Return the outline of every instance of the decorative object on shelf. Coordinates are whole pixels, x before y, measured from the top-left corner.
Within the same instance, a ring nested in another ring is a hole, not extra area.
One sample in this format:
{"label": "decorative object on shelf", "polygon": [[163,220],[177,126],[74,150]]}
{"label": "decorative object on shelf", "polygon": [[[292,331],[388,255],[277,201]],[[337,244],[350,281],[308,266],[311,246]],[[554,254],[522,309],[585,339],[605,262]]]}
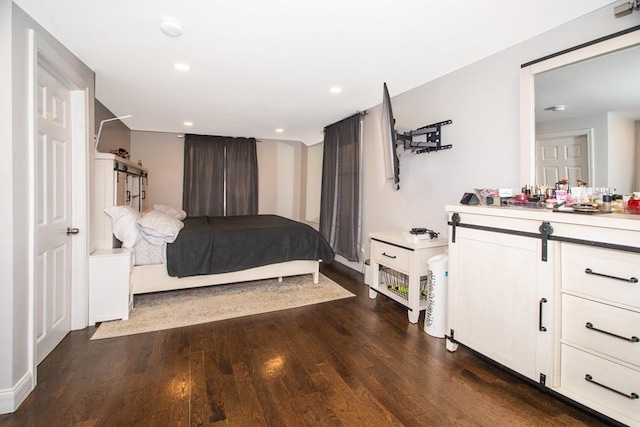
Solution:
{"label": "decorative object on shelf", "polygon": [[471,193],[465,193],[460,201],[461,204],[468,205],[477,205],[479,204],[479,200],[477,196],[475,194]]}
{"label": "decorative object on shelf", "polygon": [[437,238],[439,236],[439,232],[436,232],[432,230],[425,228],[413,228],[410,230],[410,234],[421,236],[425,236],[425,239],[427,236],[431,239]]}
{"label": "decorative object on shelf", "polygon": [[110,151],[110,154],[113,154],[119,157],[129,160],[130,158],[130,156],[127,150],[123,148],[121,148],[114,150]]}
{"label": "decorative object on shelf", "polygon": [[632,196],[627,203],[627,209],[629,213],[636,214],[640,214],[640,192],[634,192]]}
{"label": "decorative object on shelf", "polygon": [[497,198],[498,200],[498,195],[499,191],[496,189],[488,189],[474,188],[474,191],[479,200],[479,203],[483,205],[492,205]]}

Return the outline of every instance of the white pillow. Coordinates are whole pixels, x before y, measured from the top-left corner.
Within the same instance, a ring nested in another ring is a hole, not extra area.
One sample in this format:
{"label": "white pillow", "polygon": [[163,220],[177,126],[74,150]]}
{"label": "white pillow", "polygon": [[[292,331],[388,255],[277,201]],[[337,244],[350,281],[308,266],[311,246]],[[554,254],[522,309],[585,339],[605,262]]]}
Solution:
{"label": "white pillow", "polygon": [[140,234],[138,228],[137,221],[140,217],[140,213],[128,206],[112,206],[114,207],[105,208],[104,211],[107,215],[111,217],[113,234],[117,239],[121,241],[124,248],[133,248],[140,238]]}
{"label": "white pillow", "polygon": [[145,239],[152,244],[159,245],[165,243],[173,243],[177,237],[178,233],[185,225],[179,220],[160,210],[153,210],[146,213],[141,217],[137,221],[140,231]]}
{"label": "white pillow", "polygon": [[185,211],[181,209],[171,207],[166,205],[160,204],[154,204],[154,209],[157,210],[164,212],[173,217],[179,220],[183,220],[185,219],[187,215]]}

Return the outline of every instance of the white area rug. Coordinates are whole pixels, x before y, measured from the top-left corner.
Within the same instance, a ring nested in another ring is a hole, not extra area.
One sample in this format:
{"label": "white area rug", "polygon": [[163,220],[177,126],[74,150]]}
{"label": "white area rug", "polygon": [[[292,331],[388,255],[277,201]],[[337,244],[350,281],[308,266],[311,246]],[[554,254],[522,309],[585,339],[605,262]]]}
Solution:
{"label": "white area rug", "polygon": [[103,322],[91,338],[93,340],[168,329],[287,309],[355,296],[327,277],[320,275],[319,283],[314,285],[311,275],[285,277],[280,284],[277,279],[273,279],[166,292],[139,295],[134,297],[134,307],[128,320],[122,320]]}

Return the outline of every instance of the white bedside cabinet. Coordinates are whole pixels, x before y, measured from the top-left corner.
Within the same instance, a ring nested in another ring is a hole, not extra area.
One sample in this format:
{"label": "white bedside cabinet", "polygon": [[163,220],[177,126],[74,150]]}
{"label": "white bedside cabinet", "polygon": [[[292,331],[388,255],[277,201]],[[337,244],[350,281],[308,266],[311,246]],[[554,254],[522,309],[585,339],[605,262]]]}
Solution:
{"label": "white bedside cabinet", "polygon": [[[379,292],[408,308],[409,323],[418,323],[420,311],[426,309],[427,301],[421,294],[421,278],[428,274],[428,260],[432,257],[444,253],[447,248],[448,241],[444,239],[409,240],[412,236],[400,230],[376,232],[370,232],[371,246],[370,260],[372,276],[369,293],[369,297],[374,300]],[[382,283],[380,270],[381,266],[388,268],[395,274],[400,274],[406,284],[402,292],[395,292],[386,284]]]}
{"label": "white bedside cabinet", "polygon": [[132,249],[114,248],[115,249],[102,249],[94,251],[90,256],[89,317],[89,324],[93,325],[98,322],[121,319],[126,321],[133,304],[133,297],[130,286],[130,275],[132,260]]}

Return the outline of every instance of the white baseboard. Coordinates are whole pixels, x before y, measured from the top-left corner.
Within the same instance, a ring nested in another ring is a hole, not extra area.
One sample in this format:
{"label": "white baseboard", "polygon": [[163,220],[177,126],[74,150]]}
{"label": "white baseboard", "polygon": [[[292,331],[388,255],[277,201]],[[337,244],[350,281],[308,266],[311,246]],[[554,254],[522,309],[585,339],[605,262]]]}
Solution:
{"label": "white baseboard", "polygon": [[33,389],[33,378],[31,373],[29,372],[22,377],[22,378],[13,388],[0,390],[0,414],[5,414],[14,412],[18,408],[31,392]]}

